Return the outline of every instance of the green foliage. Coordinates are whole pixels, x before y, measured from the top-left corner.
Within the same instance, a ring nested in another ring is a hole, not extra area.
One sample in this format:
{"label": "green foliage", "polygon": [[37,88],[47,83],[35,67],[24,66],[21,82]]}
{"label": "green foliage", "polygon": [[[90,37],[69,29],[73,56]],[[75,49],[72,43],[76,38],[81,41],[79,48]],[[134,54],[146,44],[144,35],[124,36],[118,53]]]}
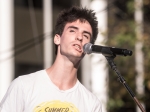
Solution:
{"label": "green foliage", "polygon": [[[135,33],[134,6],[134,1],[132,0],[127,0],[123,7],[126,7],[126,10],[120,9],[120,10],[124,11],[125,15],[127,15],[126,18],[119,18],[112,14],[109,20],[109,37],[107,43],[107,45],[115,47],[118,47],[128,49],[133,51],[133,55],[131,56],[125,57],[121,56],[117,56],[114,60],[118,68],[118,69],[122,75],[126,80],[126,82],[134,93],[136,94],[136,92],[135,87],[136,89],[135,80],[136,76],[135,65],[135,53],[134,55],[136,41],[137,41]],[[108,108],[108,112],[122,112],[126,111],[135,112],[135,105],[136,105],[132,98],[129,94],[125,88],[117,79],[118,78],[115,72],[111,69],[109,69],[109,95]],[[137,96],[138,100],[144,102],[147,108],[150,108],[150,102],[149,104],[150,96],[150,51],[149,53],[150,45],[150,36],[149,38],[150,32],[150,28],[149,30],[147,26],[146,28],[145,26],[146,30],[144,30],[143,42],[144,62],[144,68],[145,78],[144,82],[145,86],[145,95],[143,96]],[[110,11],[110,13],[114,13],[112,12]],[[148,23],[150,22],[145,22]]]}
{"label": "green foliage", "polygon": [[[116,64],[118,69],[122,75],[126,80],[126,82],[134,93],[139,101],[145,103],[146,111],[150,111],[150,102],[149,104],[150,98],[150,47],[150,18],[150,0],[143,0],[143,20],[144,18],[143,25],[143,39],[140,40],[143,42],[143,47],[144,61],[144,82],[145,92],[144,96],[137,95],[136,92],[136,86],[135,84],[136,80],[136,76],[137,74],[135,68],[135,45],[137,41],[137,38],[135,32],[135,25],[134,14],[135,8],[134,10],[135,1],[133,0],[115,0],[114,2],[114,6],[110,8],[109,7],[108,21],[108,25],[109,29],[108,34],[108,40],[106,44],[109,46],[117,47],[122,48],[128,49],[133,51],[133,55],[131,56],[123,57],[125,56],[118,56],[113,60]],[[136,112],[135,107],[136,105],[132,98],[129,94],[125,88],[117,79],[118,78],[115,72],[109,67],[109,93],[108,108],[108,112]]]}
{"label": "green foliage", "polygon": [[[118,109],[123,107],[126,106],[126,102],[133,102],[133,103],[128,103],[129,105],[129,107],[134,107],[133,100],[132,99],[122,84],[118,81],[115,80],[118,78],[114,71],[110,69],[110,80],[109,85],[112,90],[109,91],[109,94],[110,98],[108,104],[108,110],[112,112],[119,111]],[[107,44],[111,45],[115,47],[117,46],[118,47],[132,50],[133,51],[134,51],[134,47],[136,39],[135,36],[133,29],[134,30],[130,25],[134,23],[129,22],[128,28],[122,28],[121,33],[119,33],[110,38]],[[122,75],[126,80],[126,83],[129,84],[133,91],[134,91],[135,84],[133,80],[135,80],[135,72],[134,68],[135,66],[134,57],[134,53],[131,57],[129,56],[130,57],[117,56],[114,60],[118,68],[118,69]]]}
{"label": "green foliage", "polygon": [[128,12],[129,14],[133,14],[135,10],[134,9],[134,0],[130,0],[127,2],[127,6]]}
{"label": "green foliage", "polygon": [[108,110],[113,110],[111,109],[116,110],[117,108],[121,108],[124,104],[124,103],[121,99],[117,99],[115,100],[110,98],[108,104]]}
{"label": "green foliage", "polygon": [[145,92],[146,90],[145,95],[143,99],[146,104],[146,106],[150,108],[150,102],[149,104],[150,98],[150,51],[149,53],[150,45],[150,36],[148,35],[150,35],[149,31],[147,34],[146,32],[143,38],[145,39],[143,39],[144,47],[143,45],[144,59],[144,66],[145,80],[144,85],[145,83],[144,87],[145,85]]}

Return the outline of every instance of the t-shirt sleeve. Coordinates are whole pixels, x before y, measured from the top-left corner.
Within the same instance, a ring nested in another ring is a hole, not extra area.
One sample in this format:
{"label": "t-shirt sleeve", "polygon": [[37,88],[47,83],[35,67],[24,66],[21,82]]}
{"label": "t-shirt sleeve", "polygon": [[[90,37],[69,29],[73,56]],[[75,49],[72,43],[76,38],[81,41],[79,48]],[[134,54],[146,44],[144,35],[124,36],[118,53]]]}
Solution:
{"label": "t-shirt sleeve", "polygon": [[0,104],[0,112],[23,112],[24,104],[23,90],[22,83],[19,78],[15,78],[17,79],[13,80],[6,93]]}
{"label": "t-shirt sleeve", "polygon": [[92,112],[102,112],[102,107],[101,102],[97,99],[95,102],[95,104]]}

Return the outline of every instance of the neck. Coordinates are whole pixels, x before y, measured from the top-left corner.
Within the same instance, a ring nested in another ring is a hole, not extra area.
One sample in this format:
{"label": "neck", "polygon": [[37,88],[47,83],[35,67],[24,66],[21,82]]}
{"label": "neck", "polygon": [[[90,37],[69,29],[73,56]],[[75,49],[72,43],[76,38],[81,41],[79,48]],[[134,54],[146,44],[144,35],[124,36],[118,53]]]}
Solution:
{"label": "neck", "polygon": [[66,90],[71,88],[76,84],[77,78],[77,71],[79,66],[79,62],[75,64],[65,57],[63,58],[59,58],[61,57],[57,56],[55,61],[53,65],[49,68],[46,70],[50,78],[54,84],[62,90]]}

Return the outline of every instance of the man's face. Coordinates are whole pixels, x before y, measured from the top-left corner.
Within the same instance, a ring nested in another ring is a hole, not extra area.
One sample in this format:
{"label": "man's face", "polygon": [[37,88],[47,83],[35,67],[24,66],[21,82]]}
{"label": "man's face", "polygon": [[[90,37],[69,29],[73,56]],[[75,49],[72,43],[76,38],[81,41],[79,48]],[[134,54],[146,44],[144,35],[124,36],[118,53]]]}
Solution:
{"label": "man's face", "polygon": [[67,57],[71,57],[82,58],[84,56],[83,49],[84,44],[89,43],[92,37],[92,29],[90,25],[87,21],[82,22],[78,20],[76,21],[71,23],[67,23],[64,28],[64,30],[60,38],[60,44],[59,42],[60,52],[61,54],[67,56]]}

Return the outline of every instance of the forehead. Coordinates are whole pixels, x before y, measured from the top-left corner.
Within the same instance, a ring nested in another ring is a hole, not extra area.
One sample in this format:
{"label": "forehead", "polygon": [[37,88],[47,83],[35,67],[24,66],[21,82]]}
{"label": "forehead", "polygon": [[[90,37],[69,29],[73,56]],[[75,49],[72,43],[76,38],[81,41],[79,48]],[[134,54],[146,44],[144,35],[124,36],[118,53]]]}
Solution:
{"label": "forehead", "polygon": [[78,27],[78,29],[84,30],[90,32],[92,35],[92,28],[89,22],[85,20],[80,21],[82,20],[77,20],[73,22],[71,22],[66,24],[64,29],[68,28],[70,26],[74,26]]}

